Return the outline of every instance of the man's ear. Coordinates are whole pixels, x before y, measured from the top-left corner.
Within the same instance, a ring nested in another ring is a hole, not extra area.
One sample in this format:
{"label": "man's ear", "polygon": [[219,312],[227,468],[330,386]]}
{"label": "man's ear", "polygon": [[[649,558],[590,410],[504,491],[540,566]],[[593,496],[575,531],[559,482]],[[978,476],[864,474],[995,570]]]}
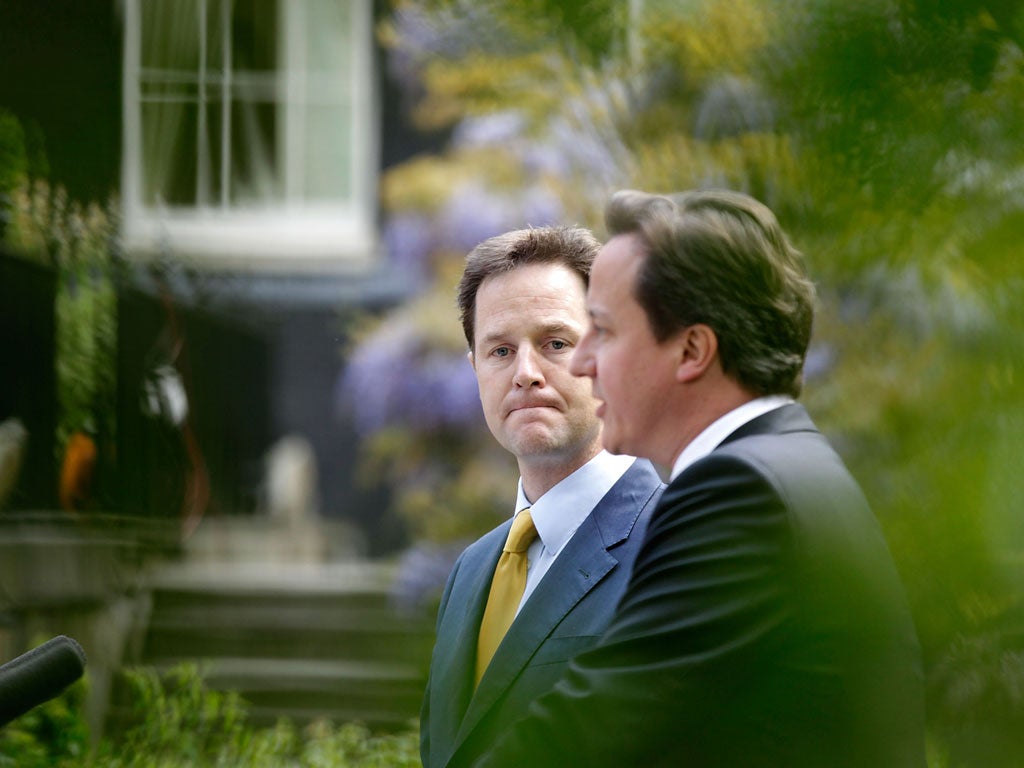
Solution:
{"label": "man's ear", "polygon": [[475,373],[475,359],[473,351],[469,350],[467,353],[467,358]]}
{"label": "man's ear", "polygon": [[679,358],[676,377],[679,382],[690,382],[700,378],[708,369],[717,358],[717,337],[713,330],[707,325],[698,323],[683,329],[675,342]]}

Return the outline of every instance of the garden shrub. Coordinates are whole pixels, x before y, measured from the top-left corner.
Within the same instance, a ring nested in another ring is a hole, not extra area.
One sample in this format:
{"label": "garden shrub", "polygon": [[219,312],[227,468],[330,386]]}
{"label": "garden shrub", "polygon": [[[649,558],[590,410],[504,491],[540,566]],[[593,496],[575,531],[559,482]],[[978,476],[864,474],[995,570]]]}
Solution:
{"label": "garden shrub", "polygon": [[196,664],[183,664],[162,675],[152,668],[137,668],[126,672],[130,695],[128,723],[117,733],[109,734],[89,750],[87,730],[82,714],[84,683],[77,683],[59,697],[35,709],[0,730],[0,767],[35,768],[192,768],[199,766],[262,768],[411,768],[420,766],[418,750],[419,741],[415,723],[395,733],[375,733],[361,723],[335,724],[320,720],[302,728],[282,717],[271,727],[257,727],[250,722],[245,702],[234,692],[213,691],[204,687],[202,672]]}

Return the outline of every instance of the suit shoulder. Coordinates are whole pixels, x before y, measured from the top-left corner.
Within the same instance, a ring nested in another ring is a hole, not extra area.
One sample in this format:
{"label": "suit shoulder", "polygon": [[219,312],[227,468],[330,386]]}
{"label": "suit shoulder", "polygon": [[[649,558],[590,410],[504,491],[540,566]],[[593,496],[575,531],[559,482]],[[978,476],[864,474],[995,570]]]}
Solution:
{"label": "suit shoulder", "polygon": [[605,548],[612,548],[644,532],[647,523],[665,487],[654,467],[645,459],[637,459],[617,481],[596,506],[589,517],[597,527]]}
{"label": "suit shoulder", "polygon": [[651,462],[647,459],[641,458],[637,458],[624,475],[623,479],[630,477],[635,478],[637,483],[645,487],[661,488],[665,485],[660,475]]}
{"label": "suit shoulder", "polygon": [[859,488],[842,459],[823,435],[815,429],[797,432],[752,435],[721,445],[682,474],[693,473],[689,478],[721,474],[740,476],[750,473],[761,477],[783,496],[788,496],[798,491],[804,492],[816,488],[834,491],[843,490],[860,494]]}
{"label": "suit shoulder", "polygon": [[635,505],[641,508],[645,508],[653,505],[664,490],[666,486],[661,477],[649,460],[638,458],[614,485],[605,498],[613,499],[621,505]]}

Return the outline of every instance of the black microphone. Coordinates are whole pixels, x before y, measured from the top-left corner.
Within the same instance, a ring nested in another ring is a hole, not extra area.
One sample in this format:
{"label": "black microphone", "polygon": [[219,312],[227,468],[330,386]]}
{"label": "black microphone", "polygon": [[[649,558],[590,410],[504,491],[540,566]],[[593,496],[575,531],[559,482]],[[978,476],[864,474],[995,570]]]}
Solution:
{"label": "black microphone", "polygon": [[82,676],[86,661],[85,653],[76,640],[60,635],[0,666],[0,727],[38,705],[54,697]]}

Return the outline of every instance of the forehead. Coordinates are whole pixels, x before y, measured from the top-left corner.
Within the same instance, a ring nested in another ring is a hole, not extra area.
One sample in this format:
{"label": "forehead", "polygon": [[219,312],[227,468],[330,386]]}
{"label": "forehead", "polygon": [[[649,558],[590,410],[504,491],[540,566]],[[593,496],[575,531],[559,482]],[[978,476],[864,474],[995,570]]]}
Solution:
{"label": "forehead", "polygon": [[586,320],[586,289],[582,276],[564,265],[554,263],[527,264],[509,271],[490,276],[481,284],[476,297],[475,318],[478,337],[505,329],[556,323],[580,323]]}

